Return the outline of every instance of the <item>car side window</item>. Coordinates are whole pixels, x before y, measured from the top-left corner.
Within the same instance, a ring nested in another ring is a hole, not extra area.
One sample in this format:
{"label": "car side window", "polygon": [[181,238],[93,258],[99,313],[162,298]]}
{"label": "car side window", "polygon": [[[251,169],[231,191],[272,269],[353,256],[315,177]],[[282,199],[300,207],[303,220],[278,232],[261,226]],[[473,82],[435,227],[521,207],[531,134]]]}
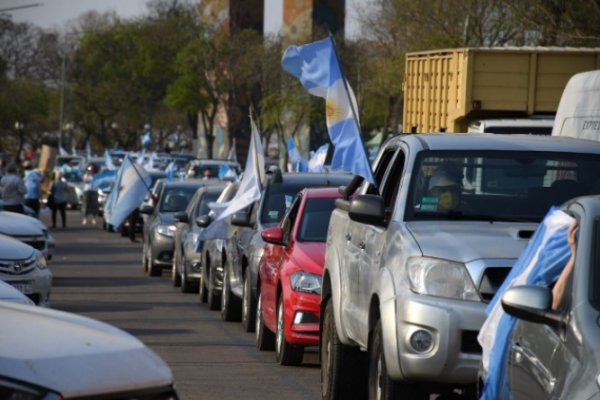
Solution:
{"label": "car side window", "polygon": [[385,207],[386,211],[394,208],[397,195],[400,187],[405,160],[405,154],[400,148],[390,165],[390,168],[387,169],[387,173],[385,177],[385,181],[380,189],[381,194],[384,200]]}
{"label": "car side window", "polygon": [[379,162],[375,168],[374,175],[376,181],[379,187],[372,184],[368,184],[366,194],[381,194],[381,185],[383,181],[386,174],[387,169],[391,166],[393,157],[398,149],[394,147],[389,147],[384,150]]}
{"label": "car side window", "polygon": [[284,217],[281,224],[283,232],[283,241],[287,243],[290,238],[292,229],[297,216],[298,211],[302,196],[298,195],[292,204],[289,211]]}

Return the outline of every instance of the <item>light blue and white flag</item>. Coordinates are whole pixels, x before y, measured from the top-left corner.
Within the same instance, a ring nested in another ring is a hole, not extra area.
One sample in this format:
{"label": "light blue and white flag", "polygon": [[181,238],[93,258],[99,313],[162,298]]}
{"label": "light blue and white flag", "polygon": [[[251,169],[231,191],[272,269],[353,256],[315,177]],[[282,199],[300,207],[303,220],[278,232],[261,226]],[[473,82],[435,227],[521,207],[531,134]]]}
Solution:
{"label": "light blue and white flag", "polygon": [[502,285],[486,309],[487,317],[478,336],[478,340],[482,347],[482,361],[487,378],[480,398],[486,400],[507,399],[511,398],[506,368],[511,334],[517,320],[503,311],[500,300],[508,288],[519,285],[534,285],[547,286],[556,281],[571,255],[567,236],[569,226],[575,222],[574,218],[553,207],[547,214],[527,246],[516,262]]}
{"label": "light blue and white flag", "polygon": [[165,170],[166,178],[170,182],[174,180],[176,165],[174,161],[171,161],[167,166]]}
{"label": "light blue and white flag", "polygon": [[122,175],[118,186],[114,186],[113,190],[116,194],[109,221],[109,224],[117,229],[135,208],[140,206],[148,192],[151,182],[151,178],[147,171],[140,165],[136,163],[132,163],[129,157],[126,157],[123,162],[122,169]]}
{"label": "light blue and white flag", "polygon": [[147,171],[154,169],[154,164],[158,157],[156,153],[157,152],[152,152],[150,156],[147,161],[141,161],[143,162],[143,166]]}
{"label": "light blue and white flag", "polygon": [[231,147],[228,154],[227,159],[228,160],[237,162],[236,143],[236,142],[235,138],[233,138]]}
{"label": "light blue and white flag", "polygon": [[146,148],[152,145],[153,141],[152,136],[152,132],[149,130],[143,133],[140,139],[141,141],[142,148]]}
{"label": "light blue and white flag", "polygon": [[117,175],[116,169],[107,169],[93,176],[91,185],[94,190],[98,189],[102,189],[106,188],[110,186],[110,184],[114,183],[116,179],[116,173]]}
{"label": "light blue and white flag", "polygon": [[61,143],[59,146],[59,155],[62,156],[68,156],[69,154],[64,148]]}
{"label": "light blue and white flag", "polygon": [[201,249],[202,244],[201,241],[211,239],[226,239],[228,224],[227,218],[233,214],[242,210],[260,198],[263,189],[262,184],[264,181],[265,168],[264,163],[264,154],[260,136],[253,120],[251,120],[251,138],[244,173],[235,196],[228,202],[226,207],[211,224],[200,233],[196,242],[196,249]]}
{"label": "light blue and white flag", "polygon": [[288,168],[289,172],[308,172],[308,163],[301,155],[295,144],[294,140],[291,136],[288,140],[288,154],[289,164]]}
{"label": "light blue and white flag", "polygon": [[311,153],[311,157],[308,163],[308,172],[323,172],[326,158],[329,147],[329,144],[325,144],[320,146],[317,150]]}
{"label": "light blue and white flag", "polygon": [[71,155],[76,156],[77,154],[76,149],[74,145],[72,145],[71,154]]}
{"label": "light blue and white flag", "polygon": [[86,141],[86,156],[88,160],[92,158],[92,153],[91,146],[89,141]]}
{"label": "light blue and white flag", "polygon": [[138,155],[136,159],[136,163],[139,165],[143,166],[145,159],[145,150],[143,147],[142,149]]}
{"label": "light blue and white flag", "polygon": [[238,181],[238,176],[234,168],[232,168],[227,164],[221,164],[219,168],[218,174],[218,178],[224,180]]}
{"label": "light blue and white flag", "polygon": [[112,160],[112,158],[108,152],[108,150],[105,150],[104,154],[105,168],[108,170],[112,171],[116,170],[116,166],[114,164]]}
{"label": "light blue and white flag", "polygon": [[286,49],[281,62],[284,69],[293,76],[297,77],[310,94],[321,97],[326,99],[326,119],[330,139],[335,147],[331,164],[332,170],[343,170],[362,176],[371,183],[375,183],[370,164],[361,138],[355,97],[349,85],[344,78],[335,48],[332,36],[325,39],[301,46],[290,46]]}

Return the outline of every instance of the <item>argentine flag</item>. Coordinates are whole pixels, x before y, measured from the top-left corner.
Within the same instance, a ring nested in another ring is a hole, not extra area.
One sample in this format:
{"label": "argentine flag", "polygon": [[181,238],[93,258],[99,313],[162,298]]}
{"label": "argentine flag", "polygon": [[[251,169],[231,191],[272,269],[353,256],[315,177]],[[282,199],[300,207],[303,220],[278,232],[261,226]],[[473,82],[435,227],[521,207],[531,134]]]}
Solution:
{"label": "argentine flag", "polygon": [[140,165],[136,163],[132,163],[130,157],[125,157],[122,167],[122,174],[118,183],[113,189],[115,195],[114,202],[108,223],[117,229],[125,220],[134,209],[140,206],[149,190],[151,183],[151,178],[147,171]]}
{"label": "argentine flag", "polygon": [[317,150],[311,153],[311,157],[308,163],[308,172],[323,172],[326,158],[329,147],[328,143],[320,146]]}
{"label": "argentine flag", "polygon": [[284,69],[289,73],[299,79],[302,84],[310,94],[326,99],[326,120],[330,139],[335,147],[331,164],[332,170],[341,170],[350,172],[363,177],[370,182],[375,184],[370,164],[361,138],[355,97],[349,85],[344,78],[338,59],[332,36],[325,39],[301,46],[290,46],[286,49],[281,62]]}

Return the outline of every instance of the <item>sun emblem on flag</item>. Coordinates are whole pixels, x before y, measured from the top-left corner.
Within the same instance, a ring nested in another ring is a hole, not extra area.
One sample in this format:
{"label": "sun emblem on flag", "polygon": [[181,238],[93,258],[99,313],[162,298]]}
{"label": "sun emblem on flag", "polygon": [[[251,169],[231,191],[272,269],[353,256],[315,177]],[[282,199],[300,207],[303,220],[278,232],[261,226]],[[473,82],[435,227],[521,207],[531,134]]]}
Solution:
{"label": "sun emblem on flag", "polygon": [[342,115],[342,110],[339,103],[334,99],[329,97],[326,101],[326,119],[328,123],[331,122],[338,121],[341,119]]}

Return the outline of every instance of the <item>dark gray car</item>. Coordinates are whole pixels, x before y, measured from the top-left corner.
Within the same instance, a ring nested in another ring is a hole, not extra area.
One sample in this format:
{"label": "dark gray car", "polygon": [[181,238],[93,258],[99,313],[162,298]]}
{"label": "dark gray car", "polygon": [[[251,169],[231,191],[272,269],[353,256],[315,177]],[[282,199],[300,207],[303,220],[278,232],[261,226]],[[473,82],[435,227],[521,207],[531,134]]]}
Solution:
{"label": "dark gray car", "polygon": [[168,182],[164,183],[157,197],[156,205],[152,206],[147,204],[140,207],[140,212],[149,216],[144,225],[143,266],[150,276],[160,276],[163,269],[172,268],[174,244],[175,222],[174,213],[185,210],[197,189],[207,185],[212,185],[219,181],[205,180],[186,180],[188,181]]}
{"label": "dark gray car", "polygon": [[[249,213],[237,213],[232,216],[231,225],[239,227],[233,234],[232,240],[228,240],[227,261],[224,276],[221,300],[221,312],[223,320],[235,320],[241,318],[245,331],[253,331],[255,325],[256,305],[256,287],[258,272],[258,263],[262,255],[263,247],[265,243],[260,234],[264,228],[277,225],[297,194],[303,189],[309,187],[335,187],[347,185],[353,176],[346,173],[282,173],[276,168],[268,175],[263,194],[260,200],[255,203]],[[235,314],[241,300],[241,315]]]}
{"label": "dark gray car", "polygon": [[196,251],[196,242],[198,236],[205,226],[201,217],[206,216],[210,210],[208,206],[209,202],[215,202],[225,187],[225,183],[218,185],[201,187],[196,192],[185,211],[181,211],[173,214],[176,221],[176,228],[174,240],[174,253],[172,271],[172,279],[174,286],[179,286],[184,293],[192,292],[198,290],[198,284],[201,274],[201,252]]}
{"label": "dark gray car", "polygon": [[507,373],[513,399],[600,399],[600,326],[598,319],[600,308],[600,234],[600,196],[588,196],[575,199],[563,206],[563,210],[575,217],[578,222],[578,241],[574,268],[568,281],[562,307],[555,311],[551,309],[552,289],[540,286],[516,286],[507,290],[502,298],[502,306],[506,312],[518,318],[509,340]]}

